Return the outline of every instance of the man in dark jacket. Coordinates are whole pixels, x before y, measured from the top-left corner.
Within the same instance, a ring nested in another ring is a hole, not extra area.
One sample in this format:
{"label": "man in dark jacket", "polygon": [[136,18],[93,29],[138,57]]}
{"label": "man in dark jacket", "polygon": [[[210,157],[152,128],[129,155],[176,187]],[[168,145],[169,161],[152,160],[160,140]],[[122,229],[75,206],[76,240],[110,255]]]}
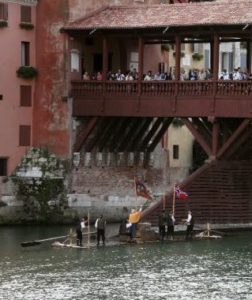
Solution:
{"label": "man in dark jacket", "polygon": [[159,227],[159,231],[160,239],[161,240],[163,241],[165,236],[165,232],[166,218],[165,211],[163,210],[159,216],[158,223]]}
{"label": "man in dark jacket", "polygon": [[76,228],[76,232],[77,246],[82,246],[82,233],[81,222],[79,221],[78,220]]}
{"label": "man in dark jacket", "polygon": [[95,225],[95,226],[97,230],[97,246],[99,246],[100,242],[100,238],[102,238],[103,245],[105,245],[105,232],[106,222],[103,217],[103,215],[99,215],[101,216],[96,220]]}
{"label": "man in dark jacket", "polygon": [[173,212],[171,211],[168,216],[167,219],[167,237],[169,237],[170,235],[172,241],[174,237],[174,230],[175,220]]}

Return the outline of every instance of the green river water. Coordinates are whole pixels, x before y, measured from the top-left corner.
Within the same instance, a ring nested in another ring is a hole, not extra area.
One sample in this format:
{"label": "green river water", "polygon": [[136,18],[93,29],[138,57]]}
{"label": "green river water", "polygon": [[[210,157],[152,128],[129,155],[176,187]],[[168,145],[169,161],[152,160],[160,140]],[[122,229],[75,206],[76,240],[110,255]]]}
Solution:
{"label": "green river water", "polygon": [[[20,247],[20,242],[30,240],[65,235],[70,227],[0,227],[0,299],[14,300],[18,299],[31,300],[71,299],[82,300],[110,299],[121,300],[190,299],[196,300],[201,299],[252,299],[252,231],[234,232],[231,236],[218,240],[210,240],[179,242],[161,242],[143,245],[135,245],[107,246],[88,250],[72,249],[56,249],[51,247],[51,243],[44,243],[40,246],[24,248]],[[108,228],[106,236],[112,236],[119,228],[114,225]]]}

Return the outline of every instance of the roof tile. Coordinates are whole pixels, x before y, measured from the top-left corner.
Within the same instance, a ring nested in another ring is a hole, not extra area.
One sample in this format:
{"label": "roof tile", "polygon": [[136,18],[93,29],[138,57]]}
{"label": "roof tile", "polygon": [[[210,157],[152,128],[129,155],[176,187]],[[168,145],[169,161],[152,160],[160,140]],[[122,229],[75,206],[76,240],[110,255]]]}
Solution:
{"label": "roof tile", "polygon": [[168,26],[186,26],[209,25],[217,25],[252,24],[252,0],[221,0],[214,2],[189,3],[185,4],[175,4],[171,5],[165,4],[146,6],[112,6],[106,7],[90,15],[69,24],[64,27],[64,29],[78,29],[87,30],[95,28],[100,29],[112,29],[135,28],[161,27]]}

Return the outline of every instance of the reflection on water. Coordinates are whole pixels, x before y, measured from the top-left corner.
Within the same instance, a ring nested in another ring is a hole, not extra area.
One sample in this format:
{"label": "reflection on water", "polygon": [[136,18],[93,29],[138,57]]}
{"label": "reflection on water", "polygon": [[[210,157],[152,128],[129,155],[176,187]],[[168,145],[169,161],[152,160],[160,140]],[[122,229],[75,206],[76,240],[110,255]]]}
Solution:
{"label": "reflection on water", "polygon": [[[68,230],[64,227],[46,228],[42,227],[34,228],[10,228],[2,227],[0,231],[0,299],[23,299],[27,300],[56,299],[114,299],[118,300],[129,299],[148,300],[159,299],[252,299],[252,241],[251,232],[244,232],[236,233],[231,237],[220,240],[168,243],[168,242],[143,245],[111,246],[96,248],[88,250],[70,249],[55,249],[50,247],[50,243],[35,247],[24,248],[20,247],[20,241],[64,235]],[[109,234],[112,235],[112,226]]]}

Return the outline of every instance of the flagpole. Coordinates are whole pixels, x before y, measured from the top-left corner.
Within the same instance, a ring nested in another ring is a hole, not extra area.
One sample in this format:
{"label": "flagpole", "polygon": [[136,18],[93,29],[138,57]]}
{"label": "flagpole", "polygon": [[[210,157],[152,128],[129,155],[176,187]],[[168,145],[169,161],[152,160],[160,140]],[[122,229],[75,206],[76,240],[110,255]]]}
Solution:
{"label": "flagpole", "polygon": [[134,176],[134,187],[135,193],[136,205],[137,203],[137,191],[136,180],[136,176]]}
{"label": "flagpole", "polygon": [[175,186],[173,186],[173,203],[172,212],[174,216],[175,214],[175,197],[176,199],[175,194]]}
{"label": "flagpole", "polygon": [[90,247],[90,214],[88,210],[88,238],[87,245],[89,249]]}

